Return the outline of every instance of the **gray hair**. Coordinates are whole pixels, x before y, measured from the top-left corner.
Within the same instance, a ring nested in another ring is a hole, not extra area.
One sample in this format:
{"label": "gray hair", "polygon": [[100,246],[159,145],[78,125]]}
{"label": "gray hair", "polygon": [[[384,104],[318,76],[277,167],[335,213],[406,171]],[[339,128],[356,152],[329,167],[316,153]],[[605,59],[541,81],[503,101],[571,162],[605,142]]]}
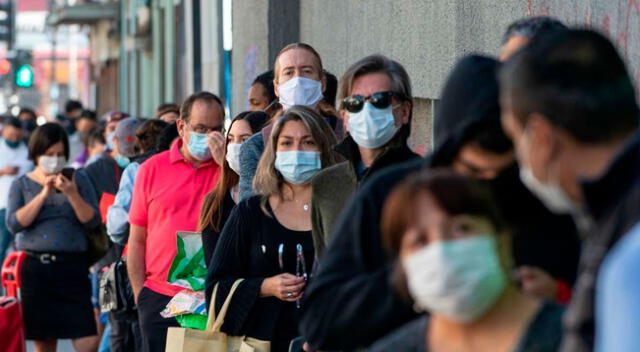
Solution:
{"label": "gray hair", "polygon": [[527,17],[515,21],[509,25],[503,37],[503,45],[510,39],[515,36],[522,36],[530,39],[541,33],[556,31],[563,31],[569,29],[562,22],[554,18],[545,16],[537,16],[533,17]]}
{"label": "gray hair", "polygon": [[[375,54],[363,58],[350,66],[342,76],[339,82],[336,102],[338,111],[342,109],[342,103],[344,99],[350,95],[354,80],[359,77],[367,74],[376,73],[384,73],[388,75],[391,81],[393,92],[399,95],[397,98],[405,102],[409,102],[413,107],[412,100],[412,88],[410,78],[404,67],[398,62],[380,54]],[[406,138],[410,136],[412,112],[409,116],[409,123],[402,126],[402,130],[399,134]]]}

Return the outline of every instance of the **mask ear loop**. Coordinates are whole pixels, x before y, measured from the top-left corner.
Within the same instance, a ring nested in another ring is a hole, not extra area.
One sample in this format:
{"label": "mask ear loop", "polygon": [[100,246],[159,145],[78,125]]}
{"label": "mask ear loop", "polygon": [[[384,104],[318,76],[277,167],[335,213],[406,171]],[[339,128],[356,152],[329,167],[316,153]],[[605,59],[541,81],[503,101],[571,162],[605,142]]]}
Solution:
{"label": "mask ear loop", "polygon": [[265,113],[279,100],[275,99],[273,100],[272,101],[272,102],[268,104],[268,106],[263,109],[262,112],[266,112]]}

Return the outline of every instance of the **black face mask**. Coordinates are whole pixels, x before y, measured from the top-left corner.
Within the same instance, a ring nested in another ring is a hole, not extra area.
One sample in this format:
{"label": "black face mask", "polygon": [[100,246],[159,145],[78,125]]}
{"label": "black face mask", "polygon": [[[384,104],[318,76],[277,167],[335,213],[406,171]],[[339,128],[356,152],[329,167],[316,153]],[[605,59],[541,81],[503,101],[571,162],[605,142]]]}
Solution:
{"label": "black face mask", "polygon": [[32,120],[25,120],[21,122],[22,128],[23,129],[28,132],[32,132],[37,128],[37,124],[36,121]]}

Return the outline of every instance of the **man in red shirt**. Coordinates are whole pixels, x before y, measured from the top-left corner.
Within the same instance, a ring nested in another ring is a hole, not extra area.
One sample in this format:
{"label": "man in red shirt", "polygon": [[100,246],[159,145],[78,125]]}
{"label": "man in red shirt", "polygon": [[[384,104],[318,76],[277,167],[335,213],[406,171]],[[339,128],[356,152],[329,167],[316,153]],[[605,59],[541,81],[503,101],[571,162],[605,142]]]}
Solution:
{"label": "man in red shirt", "polygon": [[172,297],[183,289],[167,282],[169,268],[176,253],[176,233],[180,231],[196,231],[201,202],[204,196],[214,188],[221,171],[218,161],[224,139],[223,135],[224,113],[221,100],[214,94],[207,92],[192,94],[182,105],[180,119],[176,122],[180,137],[168,151],[156,155],[141,165],[134,185],[129,220],[131,226],[128,244],[128,272],[138,309],[144,351],[164,351],[168,326],[178,326],[174,318],[166,319],[159,315]]}

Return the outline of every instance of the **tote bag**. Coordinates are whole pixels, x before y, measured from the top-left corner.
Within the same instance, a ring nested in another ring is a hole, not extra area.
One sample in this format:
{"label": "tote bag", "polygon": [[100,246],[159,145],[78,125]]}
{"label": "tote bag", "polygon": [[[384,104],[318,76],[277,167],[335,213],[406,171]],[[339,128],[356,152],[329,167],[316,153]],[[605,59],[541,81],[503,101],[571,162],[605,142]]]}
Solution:
{"label": "tote bag", "polygon": [[270,342],[242,336],[230,336],[220,331],[233,295],[243,279],[238,279],[234,283],[222,306],[218,316],[216,318],[215,309],[216,296],[218,287],[217,283],[212,295],[207,322],[206,330],[201,330],[173,327],[168,329],[166,344],[166,352],[270,352]]}

